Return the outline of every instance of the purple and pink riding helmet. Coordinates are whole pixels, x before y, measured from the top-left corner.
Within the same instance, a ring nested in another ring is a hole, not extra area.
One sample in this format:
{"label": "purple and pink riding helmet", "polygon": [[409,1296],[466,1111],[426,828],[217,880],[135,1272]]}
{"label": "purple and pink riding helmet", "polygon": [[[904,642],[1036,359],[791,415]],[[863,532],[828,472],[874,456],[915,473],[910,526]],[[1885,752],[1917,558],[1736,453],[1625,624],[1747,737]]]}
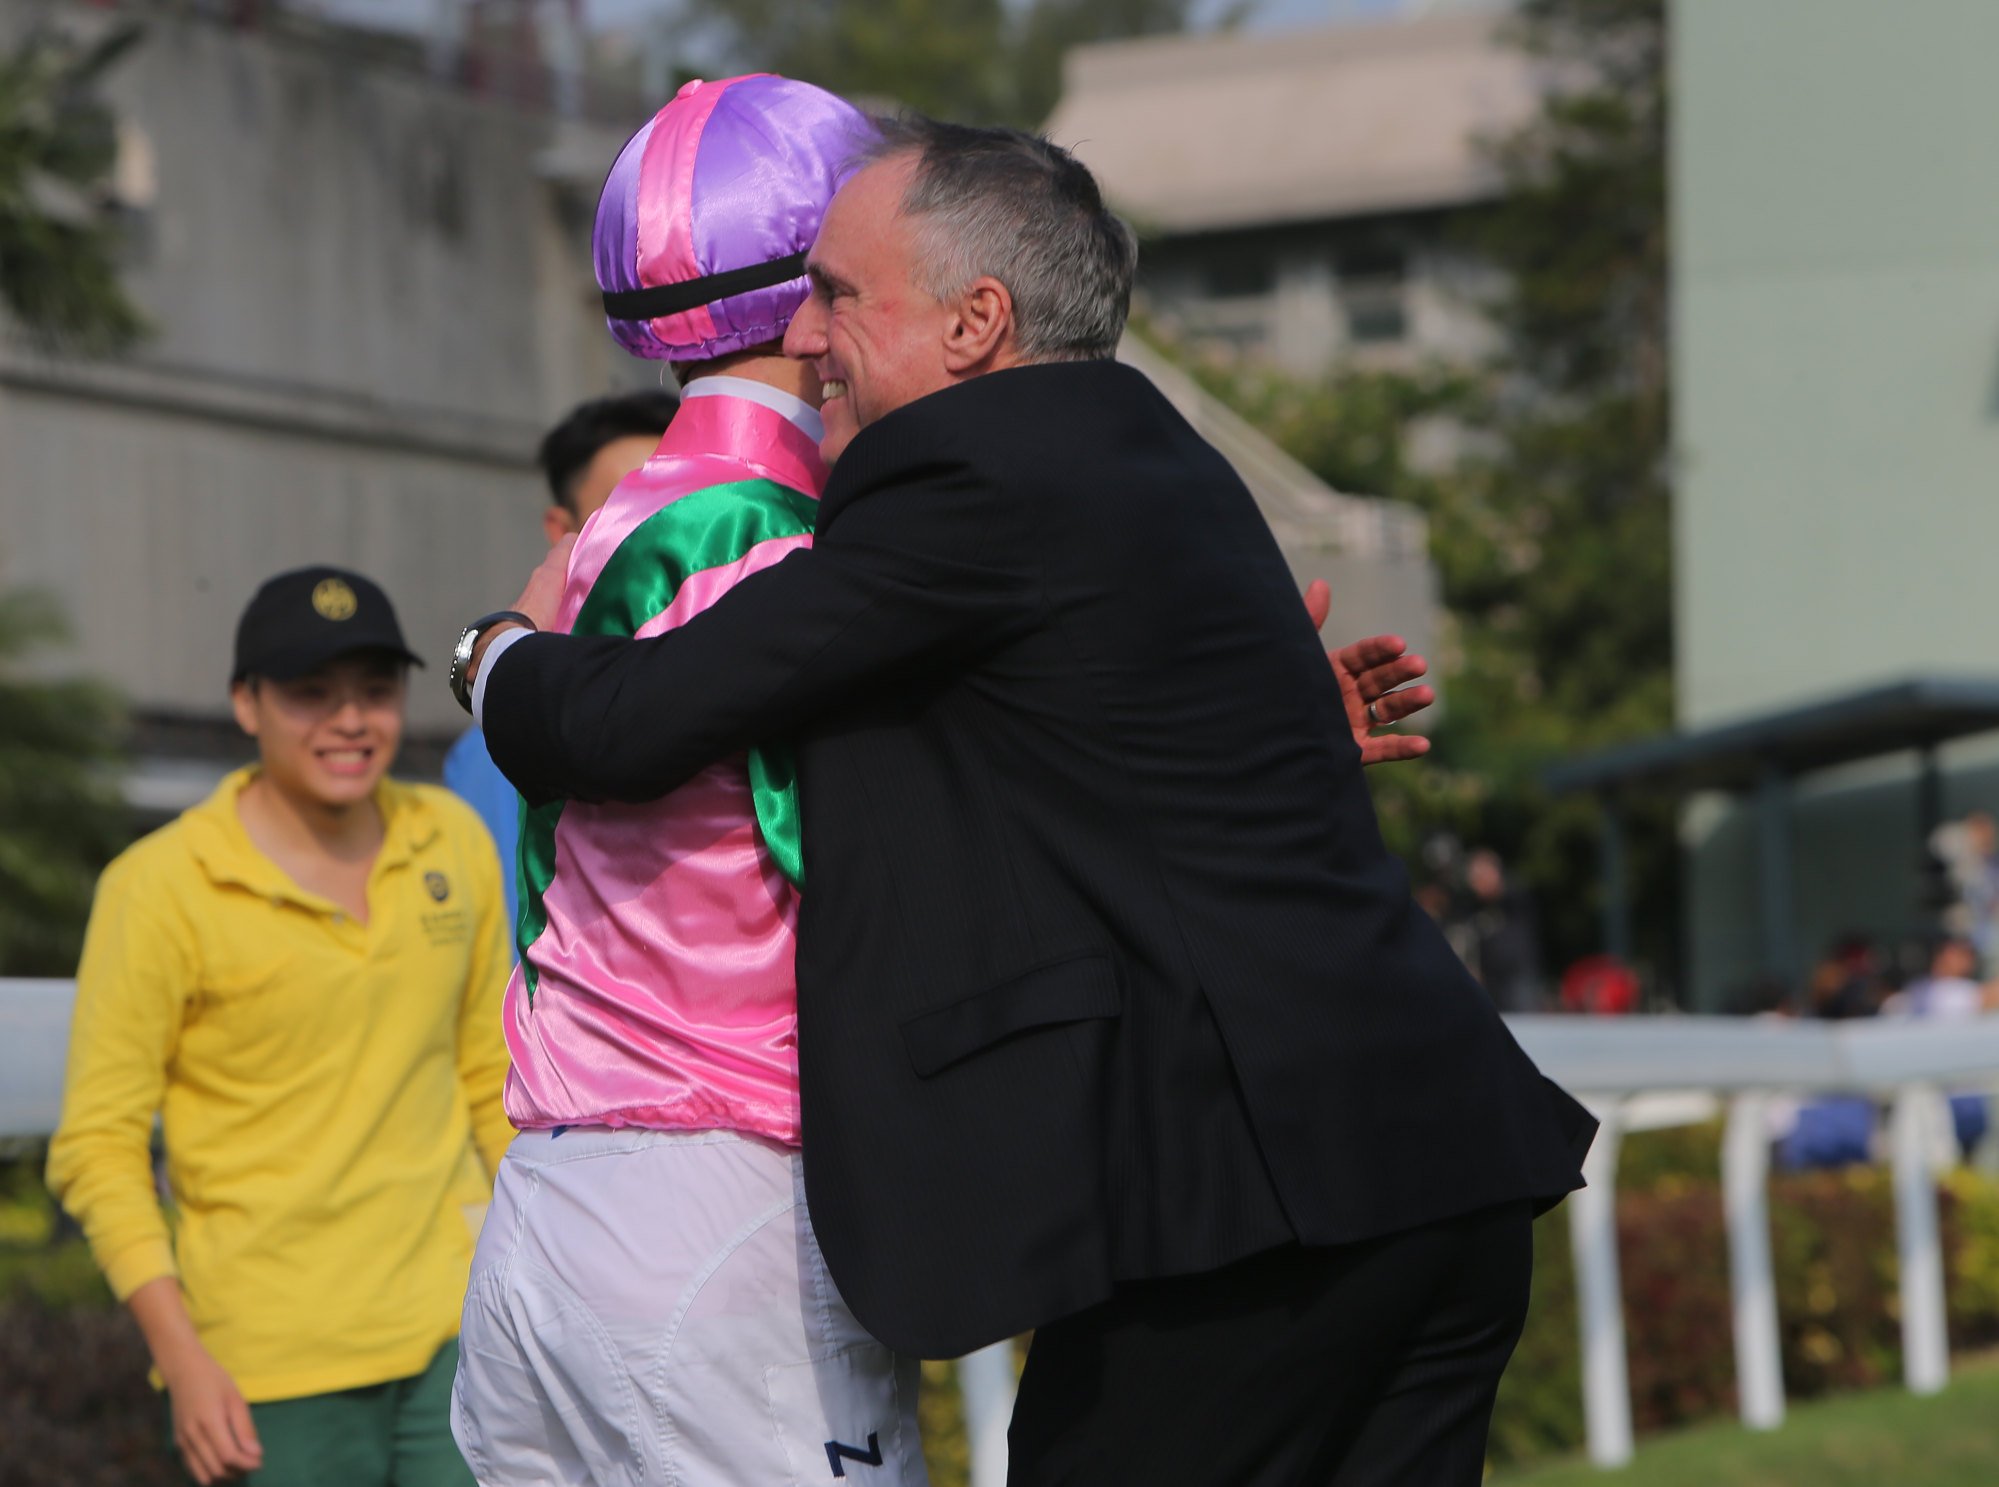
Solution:
{"label": "purple and pink riding helmet", "polygon": [[831,199],[876,130],[865,114],[820,88],[769,73],[689,83],[625,144],[604,183],[593,232],[593,258],[612,336],[635,357],[676,361],[708,360],[779,339],[810,290],[803,265]]}

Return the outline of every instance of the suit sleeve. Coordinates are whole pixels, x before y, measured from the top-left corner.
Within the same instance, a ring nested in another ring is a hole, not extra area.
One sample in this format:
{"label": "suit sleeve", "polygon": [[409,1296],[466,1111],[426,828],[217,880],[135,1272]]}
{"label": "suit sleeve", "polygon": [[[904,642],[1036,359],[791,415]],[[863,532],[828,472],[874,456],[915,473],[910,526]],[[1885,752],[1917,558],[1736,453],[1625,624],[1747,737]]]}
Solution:
{"label": "suit sleeve", "polygon": [[708,764],[765,739],[786,736],[816,716],[877,688],[917,684],[968,669],[1028,626],[1040,604],[1031,569],[1011,531],[1017,517],[984,479],[962,461],[936,460],[863,487],[823,520],[814,544],[749,577],[681,628],[647,639],[532,635],[508,648],[485,683],[484,724],[493,758],[531,804],[556,798],[634,802],[659,798]]}

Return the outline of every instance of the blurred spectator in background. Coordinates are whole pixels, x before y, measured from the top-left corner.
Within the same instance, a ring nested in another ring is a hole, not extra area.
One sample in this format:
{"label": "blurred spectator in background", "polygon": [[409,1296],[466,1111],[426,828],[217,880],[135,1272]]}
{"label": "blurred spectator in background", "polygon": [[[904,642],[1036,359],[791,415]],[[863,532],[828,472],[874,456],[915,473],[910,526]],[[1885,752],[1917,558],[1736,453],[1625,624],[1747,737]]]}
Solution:
{"label": "blurred spectator in background", "polygon": [[1808,987],[1808,1014],[1819,1019],[1841,1020],[1876,1016],[1887,991],[1880,962],[1872,941],[1862,935],[1850,934],[1841,937],[1814,969]]}
{"label": "blurred spectator in background", "polygon": [[1640,985],[1636,972],[1617,957],[1602,954],[1585,957],[1572,964],[1562,976],[1558,994],[1559,1007],[1565,1012],[1602,1016],[1631,1014],[1637,1010],[1640,997]]}
{"label": "blurred spectator in background", "polygon": [[[1976,979],[1979,968],[1978,952],[1968,938],[1951,935],[1940,942],[1934,952],[1928,974],[1911,981],[1907,987],[1887,999],[1882,1008],[1883,1016],[1943,1022],[1965,1022],[1981,1017],[1992,1003],[1992,990]],[[1968,1156],[1984,1135],[1989,1123],[1988,1098],[1982,1093],[1965,1092],[1949,1096],[1953,1122],[1961,1154]]]}
{"label": "blurred spectator in background", "polygon": [[1787,1171],[1834,1168],[1871,1162],[1874,1156],[1873,1148],[1877,1114],[1873,1100],[1863,1095],[1835,1095],[1807,1101],[1792,1107],[1788,1102],[1777,1102],[1771,1115],[1781,1123],[1775,1153],[1777,1165]]}
{"label": "blurred spectator in background", "polygon": [[[490,839],[471,810],[444,791],[386,778],[403,733],[409,652],[386,595],[363,576],[321,566],[278,575],[259,588],[239,623],[230,692],[238,724],[255,740],[260,762],[230,775],[210,798],[118,856],[98,883],[78,976],[61,1120],[49,1150],[48,1179],[140,1328],[170,1399],[174,1441],[199,1484],[249,1473],[260,1487],[339,1482],[344,1487],[470,1487],[450,1431],[448,1407],[462,1295],[494,1168],[512,1135],[500,1102],[507,1061],[499,1014],[507,970],[498,870]],[[170,1229],[156,1193],[149,1145],[160,1116],[175,1220]]]}
{"label": "blurred spectator in background", "polygon": [[1501,1012],[1526,1012],[1542,1009],[1546,990],[1540,957],[1534,908],[1524,888],[1508,883],[1499,854],[1483,848],[1471,852],[1465,861],[1466,917],[1476,946],[1471,967]]}
{"label": "blurred spectator in background", "polygon": [[1464,885],[1464,849],[1455,834],[1440,830],[1425,837],[1420,849],[1424,878],[1412,893],[1417,903],[1435,921],[1458,958],[1477,974],[1477,933],[1469,921]]}
{"label": "blurred spectator in background", "polygon": [[1937,829],[1930,847],[1943,864],[1953,899],[1946,918],[1950,929],[1969,940],[1978,957],[1980,972],[1988,977],[1999,973],[1999,829],[1990,813],[1976,809],[1960,820]]}
{"label": "blurred spectator in background", "polygon": [[[1860,1095],[1834,1095],[1800,1101],[1776,1100],[1769,1106],[1776,1139],[1776,1162],[1786,1170],[1830,1169],[1872,1161],[1878,1113],[1872,1100]],[[1887,986],[1874,945],[1865,936],[1849,934],[1839,938],[1814,968],[1806,985],[1803,1014],[1816,1019],[1843,1020],[1876,1016]],[[1776,977],[1765,977],[1759,984],[1764,1001],[1789,1016],[1796,1006],[1791,989]]]}
{"label": "blurred spectator in background", "polygon": [[1966,1021],[1982,1015],[1987,1006],[1988,991],[1978,978],[1979,963],[1976,950],[1968,938],[1954,935],[1943,938],[1933,951],[1927,974],[1914,979],[1904,988],[1890,997],[1882,1007],[1883,1015],[1942,1021]]}
{"label": "blurred spectator in background", "polygon": [[[581,529],[625,477],[640,468],[653,453],[679,405],[675,396],[662,390],[651,389],[594,399],[578,405],[546,434],[536,455],[552,496],[541,517],[543,531],[550,546]],[[501,866],[510,947],[518,914],[515,866],[519,825],[519,797],[492,762],[482,733],[475,724],[453,745],[444,762],[443,783],[478,812],[493,837]]]}
{"label": "blurred spectator in background", "polygon": [[536,454],[553,499],[542,515],[543,530],[550,546],[575,533],[607,501],[613,489],[652,455],[679,406],[677,396],[662,389],[647,389],[597,398],[577,405],[546,434]]}

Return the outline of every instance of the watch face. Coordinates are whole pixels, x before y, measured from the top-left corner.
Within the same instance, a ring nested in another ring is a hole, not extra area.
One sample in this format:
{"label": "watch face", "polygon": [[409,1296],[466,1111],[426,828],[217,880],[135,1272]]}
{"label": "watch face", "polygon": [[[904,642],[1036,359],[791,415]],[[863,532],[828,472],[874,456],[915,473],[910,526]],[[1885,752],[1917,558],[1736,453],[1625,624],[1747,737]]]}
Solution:
{"label": "watch face", "polygon": [[472,705],[467,680],[467,673],[472,653],[476,645],[478,631],[476,625],[466,627],[461,633],[453,649],[452,658],[448,679],[450,689],[457,701],[469,711]]}

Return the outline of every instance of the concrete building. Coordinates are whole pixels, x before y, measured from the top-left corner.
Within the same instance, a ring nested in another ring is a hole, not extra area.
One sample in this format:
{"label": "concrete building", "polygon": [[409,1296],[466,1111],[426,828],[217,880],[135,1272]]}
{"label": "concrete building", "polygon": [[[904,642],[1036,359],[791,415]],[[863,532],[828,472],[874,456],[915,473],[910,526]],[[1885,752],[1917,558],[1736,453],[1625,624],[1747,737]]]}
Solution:
{"label": "concrete building", "polygon": [[1502,37],[1503,10],[1274,34],[1199,34],[1079,47],[1066,58],[1063,97],[1046,130],[1090,165],[1144,237],[1141,306],[1162,328],[1195,344],[1267,360],[1300,375],[1317,375],[1338,358],[1389,365],[1423,356],[1466,358],[1488,349],[1491,336],[1478,304],[1491,285],[1490,271],[1459,242],[1458,223],[1496,195],[1499,183],[1479,143],[1512,130],[1533,114],[1540,93],[1532,63]]}
{"label": "concrete building", "polygon": [[[1920,675],[1999,682],[1999,606],[1992,577],[1999,550],[1999,198],[1990,181],[1999,132],[1989,73],[1999,50],[1999,8],[1984,0],[1935,0],[1913,9],[1860,0],[1762,0],[1752,5],[1679,0],[1672,13],[1675,403],[1679,462],[1675,530],[1677,681],[1682,730],[1699,730]],[[1717,1006],[1766,967],[1796,978],[1834,935],[1855,930],[1891,940],[1933,925],[1918,829],[1924,813],[1917,755],[1906,751],[1794,778],[1781,831],[1795,864],[1791,905],[1771,904],[1758,870],[1759,812],[1741,796],[1706,797],[1687,812],[1690,988],[1701,1005]],[[1935,812],[1999,807],[1999,752],[1990,733],[1936,748]],[[1789,933],[1788,965],[1767,967],[1762,923],[1774,907]]]}
{"label": "concrete building", "polygon": [[37,355],[13,337],[0,346],[0,583],[42,585],[65,600],[77,633],[79,665],[115,683],[136,709],[143,763],[133,789],[146,805],[173,806],[242,749],[225,714],[233,621],[257,578],[311,560],[346,562],[380,579],[398,604],[411,643],[431,664],[411,693],[416,765],[459,723],[438,680],[458,623],[511,593],[541,549],[535,516],[545,500],[529,458],[549,415],[619,377],[608,340],[588,314],[592,284],[577,240],[595,196],[537,174],[536,162],[588,135],[589,155],[609,160],[622,136],[492,106],[407,70],[280,33],[250,34],[199,20],[158,19],[109,87],[125,135],[117,188],[132,231],[127,285],[156,321],[158,333],[130,356],[96,365]]}
{"label": "concrete building", "polygon": [[[159,334],[125,358],[97,364],[48,357],[0,334],[0,586],[42,585],[66,602],[80,643],[65,663],[108,679],[130,698],[138,727],[132,799],[156,815],[191,803],[246,749],[227,713],[226,682],[234,620],[258,578],[310,560],[346,563],[379,578],[397,603],[413,646],[431,662],[413,687],[407,773],[426,774],[464,722],[441,676],[458,625],[511,596],[543,549],[536,515],[546,499],[529,459],[544,426],[578,398],[657,378],[659,367],[626,359],[605,335],[586,250],[600,177],[635,120],[596,124],[503,104],[425,73],[420,45],[347,47],[325,28],[287,28],[274,10],[257,32],[186,16],[159,16],[109,87],[125,125],[118,192],[133,233],[127,284],[157,322]],[[1396,629],[1427,646],[1435,595],[1419,515],[1330,491],[1138,346],[1132,353],[1242,468],[1301,574],[1335,582],[1334,635]],[[38,7],[0,0],[0,38]]]}

